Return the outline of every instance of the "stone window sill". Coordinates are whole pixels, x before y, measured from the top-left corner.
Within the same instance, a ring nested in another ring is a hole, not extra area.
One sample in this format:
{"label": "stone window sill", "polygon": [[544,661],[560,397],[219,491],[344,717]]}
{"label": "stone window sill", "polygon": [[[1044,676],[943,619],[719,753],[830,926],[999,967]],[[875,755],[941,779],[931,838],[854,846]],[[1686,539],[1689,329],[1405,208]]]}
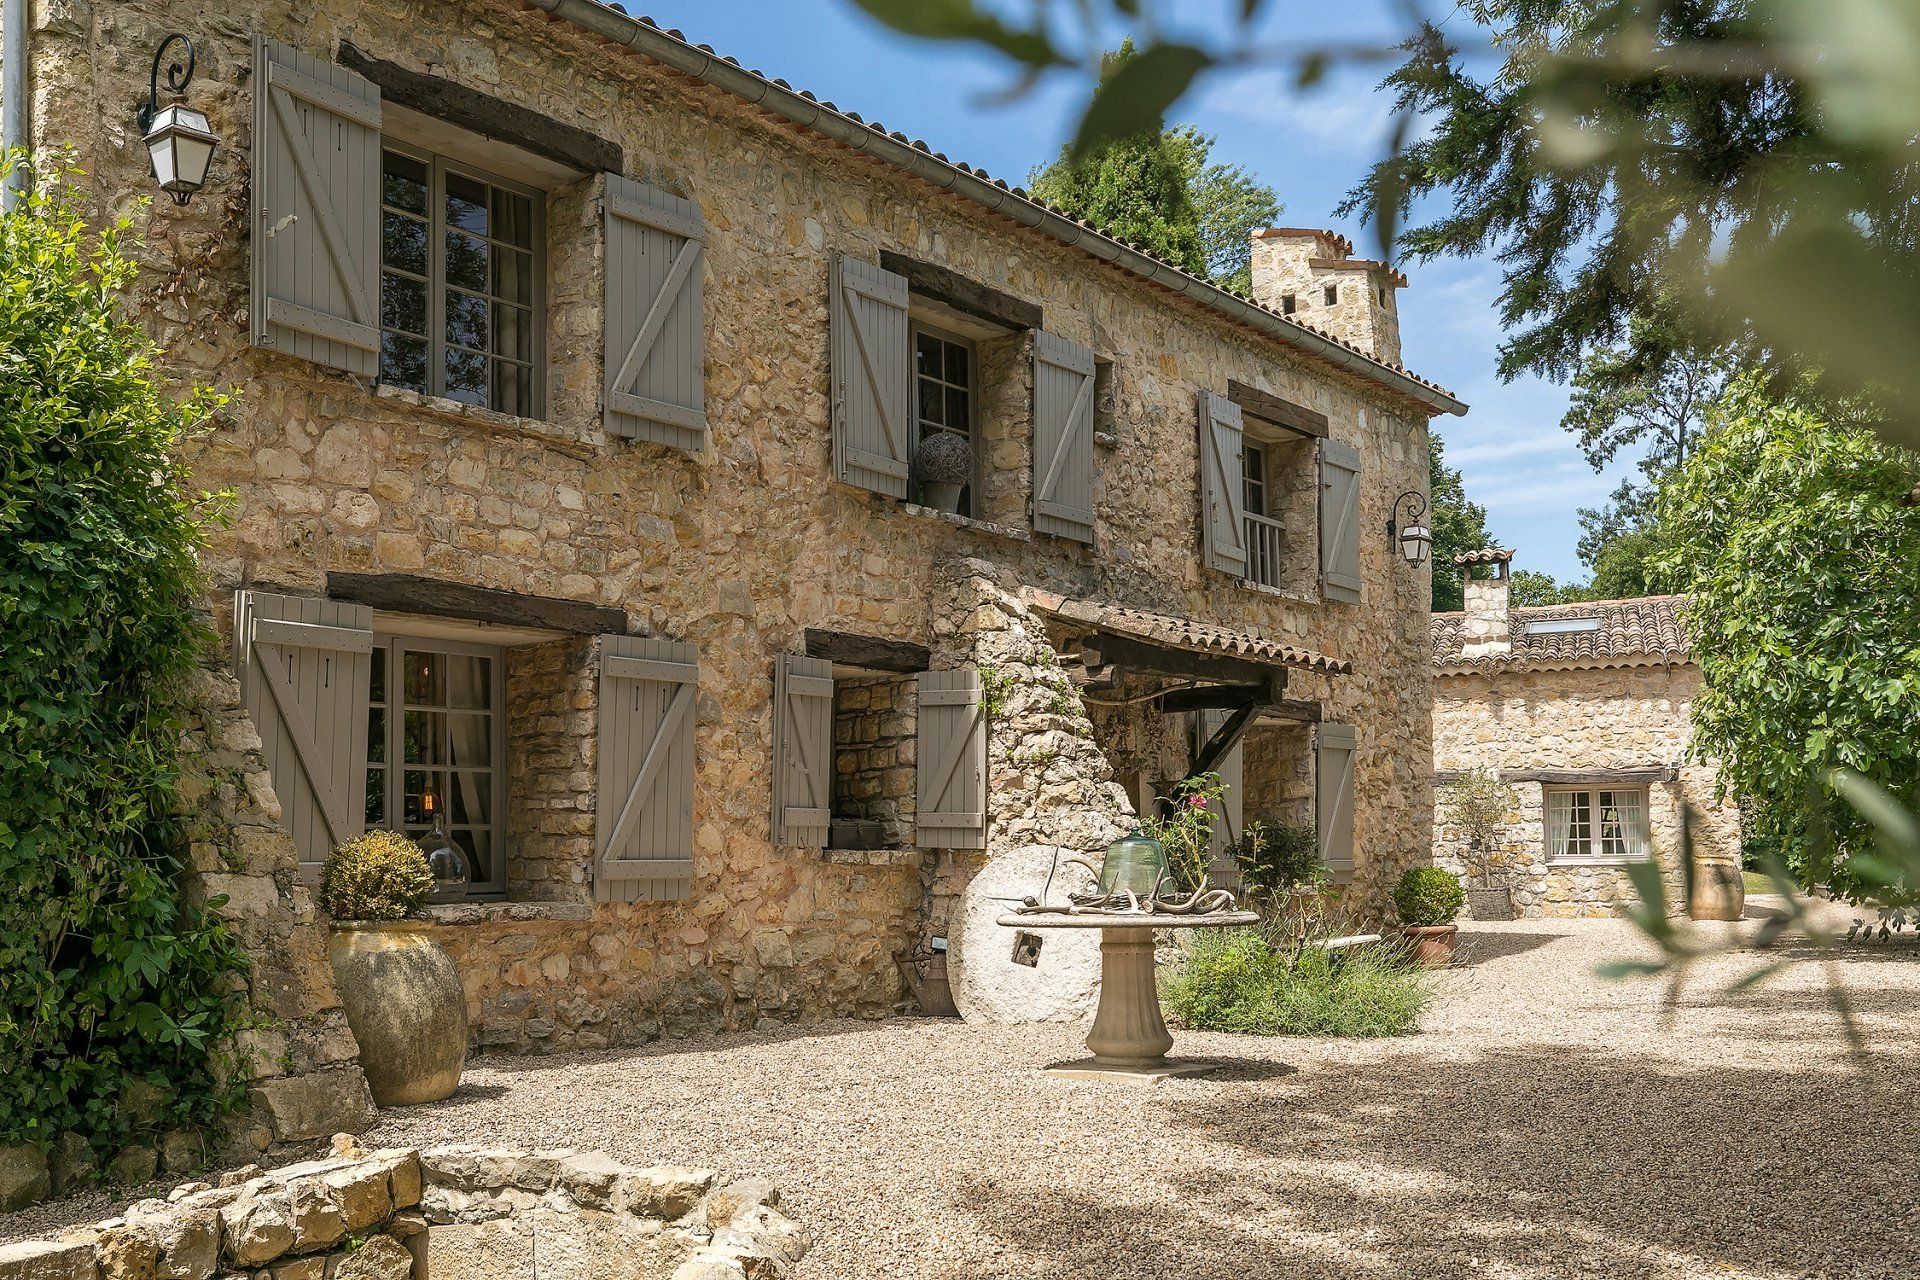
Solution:
{"label": "stone window sill", "polygon": [[1259,594],[1294,602],[1312,604],[1322,602],[1317,595],[1270,586],[1247,579],[1239,579],[1239,585],[1245,590]]}
{"label": "stone window sill", "polygon": [[894,849],[828,849],[820,850],[820,857],[823,862],[844,865],[873,866],[919,866],[923,857],[923,851],[916,848]]}
{"label": "stone window sill", "polygon": [[513,902],[493,901],[430,905],[424,909],[424,916],[436,925],[454,927],[510,922],[557,921],[585,921],[593,918],[594,904],[582,902]]}
{"label": "stone window sill", "polygon": [[990,536],[1021,542],[1030,542],[1034,539],[1030,530],[975,519],[905,501],[901,507],[907,514],[915,517],[934,519],[961,528],[967,529]]}
{"label": "stone window sill", "polygon": [[1591,868],[1623,868],[1645,862],[1654,861],[1650,858],[1546,858],[1542,864],[1548,869]]}
{"label": "stone window sill", "polygon": [[437,418],[484,430],[529,437],[575,449],[599,449],[605,442],[603,434],[596,430],[582,432],[571,430],[545,420],[515,416],[447,398],[421,394],[404,388],[381,384],[371,389],[374,398]]}

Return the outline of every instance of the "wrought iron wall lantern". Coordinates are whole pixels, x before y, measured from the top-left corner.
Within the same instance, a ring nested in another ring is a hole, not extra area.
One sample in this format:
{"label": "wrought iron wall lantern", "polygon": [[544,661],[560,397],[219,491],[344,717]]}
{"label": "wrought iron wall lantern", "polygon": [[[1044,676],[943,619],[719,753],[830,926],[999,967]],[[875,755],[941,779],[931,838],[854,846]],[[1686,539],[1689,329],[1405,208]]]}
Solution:
{"label": "wrought iron wall lantern", "polygon": [[[1423,521],[1428,509],[1428,500],[1420,493],[1410,490],[1401,494],[1394,502],[1387,526],[1390,540],[1397,540],[1404,559],[1411,565],[1417,566],[1427,561],[1432,545],[1432,531]],[[1400,516],[1403,506],[1406,510],[1406,524],[1400,524]]]}
{"label": "wrought iron wall lantern", "polygon": [[148,151],[155,179],[177,206],[185,206],[204,184],[219,141],[205,113],[177,101],[162,107],[158,101],[161,79],[161,64],[170,46],[177,42],[184,47],[184,65],[178,61],[168,63],[165,80],[168,93],[182,98],[195,72],[195,51],[190,39],[177,31],[167,36],[156,49],[151,67],[149,100],[137,114],[137,124]]}

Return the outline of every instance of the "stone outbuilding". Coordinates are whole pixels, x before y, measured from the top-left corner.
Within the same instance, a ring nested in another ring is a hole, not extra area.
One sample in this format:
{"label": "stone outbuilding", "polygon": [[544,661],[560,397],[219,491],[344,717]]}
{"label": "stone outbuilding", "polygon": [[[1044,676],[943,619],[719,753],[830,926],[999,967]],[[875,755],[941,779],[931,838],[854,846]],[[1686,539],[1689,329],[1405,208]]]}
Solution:
{"label": "stone outbuilding", "polygon": [[[1407,564],[1387,531],[1395,501],[1428,485],[1427,420],[1466,406],[1400,365],[1394,272],[1348,262],[1331,232],[1255,300],[1218,289],[929,147],[594,0],[128,0],[40,5],[28,41],[31,142],[70,147],[102,217],[157,194],[135,121],[156,47],[181,28],[198,52],[188,99],[221,140],[204,189],[136,212],[145,244],[128,303],[162,342],[172,377],[215,383],[236,397],[188,457],[198,482],[233,497],[205,558],[209,612],[229,646],[203,670],[193,722],[196,890],[224,901],[253,952],[255,1148],[362,1124],[368,1104],[325,958],[327,923],[310,886],[330,849],[370,827],[452,840],[474,869],[465,899],[430,909],[463,976],[477,1046],[515,1051],[605,1047],[702,1029],[898,1011],[944,954],[963,1013],[997,1019],[1079,1016],[1093,996],[1092,948],[1059,940],[1027,968],[990,917],[1074,855],[1097,857],[1159,793],[1202,766],[1235,782],[1230,823],[1267,810],[1319,823],[1324,855],[1360,911],[1425,851],[1432,816],[1425,566]],[[957,439],[967,470],[938,475],[925,445]]]}
{"label": "stone outbuilding", "polygon": [[[1687,647],[1683,597],[1673,596],[1514,608],[1509,599],[1511,550],[1491,548],[1456,556],[1455,567],[1465,575],[1465,610],[1431,615],[1436,803],[1433,837],[1436,861],[1464,874],[1483,868],[1489,853],[1522,916],[1604,916],[1637,899],[1626,868],[1651,859],[1663,868],[1673,903],[1687,902],[1696,918],[1738,919],[1743,905],[1738,807],[1715,799],[1716,770],[1691,756],[1691,707],[1701,680]],[[1509,803],[1487,850],[1472,848],[1456,805],[1454,789],[1470,773],[1504,782]],[[1682,809],[1690,811],[1695,872],[1692,885],[1680,883]]]}

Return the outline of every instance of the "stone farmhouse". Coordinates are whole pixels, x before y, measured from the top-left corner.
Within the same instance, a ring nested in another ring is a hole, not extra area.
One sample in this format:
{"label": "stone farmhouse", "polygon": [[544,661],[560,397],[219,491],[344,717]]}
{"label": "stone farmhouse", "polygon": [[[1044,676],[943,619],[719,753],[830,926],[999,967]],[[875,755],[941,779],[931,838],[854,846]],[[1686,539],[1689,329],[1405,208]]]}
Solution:
{"label": "stone farmhouse", "polygon": [[[1477,862],[1451,809],[1450,786],[1471,770],[1508,782],[1516,804],[1501,826],[1492,848],[1523,917],[1607,916],[1636,897],[1625,867],[1652,858],[1666,871],[1672,901],[1686,901],[1696,919],[1738,919],[1743,909],[1738,806],[1715,802],[1715,769],[1690,757],[1691,707],[1701,676],[1688,651],[1680,596],[1517,608],[1509,606],[1510,550],[1491,548],[1455,558],[1465,577],[1465,610],[1431,615],[1434,675],[1433,746],[1437,788],[1433,847],[1436,861],[1464,873]],[[1693,883],[1680,883],[1682,806],[1692,807]]]}
{"label": "stone farmhouse", "polygon": [[[332,846],[368,828],[445,829],[473,864],[469,900],[431,909],[465,982],[478,1045],[516,1051],[606,1046],[699,1029],[898,1010],[943,944],[960,1010],[979,1019],[1066,1017],[1088,1008],[1094,952],[1057,939],[1027,968],[992,916],[1127,831],[1141,805],[1194,769],[1220,769],[1235,785],[1232,820],[1263,811],[1311,821],[1357,909],[1377,909],[1398,870],[1426,857],[1432,817],[1427,569],[1405,561],[1388,528],[1399,497],[1427,489],[1427,420],[1466,406],[1398,365],[1398,273],[1322,230],[1260,233],[1256,299],[1219,290],[924,145],[593,0],[132,0],[42,5],[30,39],[33,144],[71,146],[104,215],[157,193],[134,121],[157,45],[177,28],[196,45],[189,97],[222,140],[208,183],[188,204],[142,211],[144,274],[130,297],[181,378],[215,382],[236,398],[189,458],[201,483],[233,497],[207,558],[210,615],[231,646],[206,666],[195,721],[196,885],[225,903],[254,951],[256,1146],[343,1128],[366,1104],[310,883]],[[974,470],[942,497],[916,471],[921,442],[944,433],[969,444]]]}

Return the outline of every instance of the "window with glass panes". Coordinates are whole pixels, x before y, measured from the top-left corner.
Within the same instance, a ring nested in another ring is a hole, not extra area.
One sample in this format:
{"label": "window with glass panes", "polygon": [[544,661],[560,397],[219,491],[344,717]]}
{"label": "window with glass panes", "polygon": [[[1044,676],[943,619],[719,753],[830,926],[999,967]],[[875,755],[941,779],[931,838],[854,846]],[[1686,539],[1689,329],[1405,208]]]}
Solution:
{"label": "window with glass panes", "polygon": [[500,649],[418,637],[375,637],[368,717],[365,826],[396,831],[418,840],[441,818],[451,839],[469,858],[475,891],[504,887],[504,660]]}
{"label": "window with glass panes", "polygon": [[541,412],[540,364],[542,267],[539,193],[433,155],[389,147],[383,151],[380,379],[385,383],[529,418]]}
{"label": "window with glass panes", "polygon": [[1248,441],[1243,446],[1244,500],[1246,513],[1264,516],[1268,514],[1267,499],[1267,455],[1265,446]]}
{"label": "window with glass panes", "polygon": [[1571,860],[1630,861],[1650,857],[1647,788],[1582,788],[1554,787],[1545,791],[1547,853],[1549,861]]}
{"label": "window with glass panes", "polygon": [[[948,432],[973,442],[973,344],[967,340],[933,330],[918,328],[914,331],[917,436],[916,444],[936,432]],[[962,496],[963,511],[970,502],[971,488]]]}

